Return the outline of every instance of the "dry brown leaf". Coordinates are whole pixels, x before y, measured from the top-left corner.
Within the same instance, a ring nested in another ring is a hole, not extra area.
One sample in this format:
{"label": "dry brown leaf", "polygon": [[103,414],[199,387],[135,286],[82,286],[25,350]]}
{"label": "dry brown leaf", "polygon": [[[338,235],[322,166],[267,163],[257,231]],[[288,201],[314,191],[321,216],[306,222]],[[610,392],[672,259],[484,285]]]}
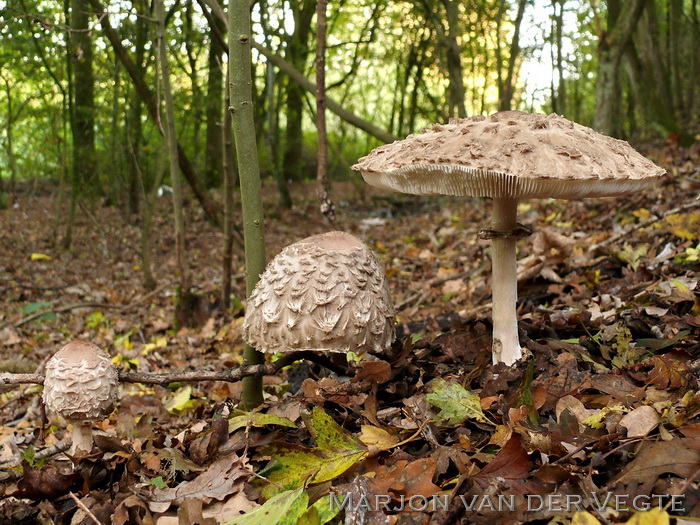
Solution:
{"label": "dry brown leaf", "polygon": [[621,418],[619,424],[627,429],[627,437],[644,437],[650,433],[660,422],[660,417],[654,408],[647,405],[636,408]]}
{"label": "dry brown leaf", "polygon": [[249,476],[249,472],[242,466],[239,458],[235,455],[228,455],[217,460],[204,472],[192,480],[183,482],[176,487],[163,489],[155,489],[148,502],[149,509],[154,512],[165,512],[171,504],[180,505],[187,498],[197,498],[207,503],[213,500],[222,500],[232,494],[240,491],[243,487],[242,480]]}

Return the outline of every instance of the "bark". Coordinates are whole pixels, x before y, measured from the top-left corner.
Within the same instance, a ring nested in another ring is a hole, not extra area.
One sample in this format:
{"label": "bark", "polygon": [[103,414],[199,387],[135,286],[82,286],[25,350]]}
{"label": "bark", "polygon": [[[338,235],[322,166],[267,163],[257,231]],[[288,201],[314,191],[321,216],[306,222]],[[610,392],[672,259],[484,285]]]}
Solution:
{"label": "bark", "polygon": [[[111,25],[107,16],[100,16],[99,20],[103,31],[132,80],[140,97],[144,102],[151,116],[155,122],[159,122],[157,107],[154,97],[144,80],[143,76],[140,76],[127,52],[121,43],[121,38]],[[222,226],[221,208],[219,204],[211,198],[181,145],[178,142],[177,146],[180,168],[195,196],[200,203],[207,217],[218,226]],[[99,0],[88,0],[97,13],[104,13],[104,9]]]}
{"label": "bark", "polygon": [[[223,49],[219,42],[214,36],[214,29],[210,29],[210,37],[208,63],[207,95],[206,102],[206,117],[205,178],[207,187],[219,187],[222,182],[222,167],[221,156],[223,149],[223,107],[222,103],[223,97],[223,76],[222,65]],[[223,31],[223,24],[219,23],[218,32]]]}
{"label": "bark", "polygon": [[[239,171],[244,231],[247,295],[251,294],[265,267],[264,221],[262,203],[255,126],[253,118],[252,95],[251,48],[252,36],[249,5],[248,0],[230,0],[228,37],[229,47],[229,86],[233,127]],[[246,378],[243,382],[242,403],[246,409],[253,409],[262,403],[262,379],[259,375]],[[253,365],[264,363],[264,355],[247,345],[244,351],[245,364]]]}
{"label": "bark", "polygon": [[[75,131],[74,88],[73,59],[73,40],[71,34],[71,25],[70,10],[71,0],[64,0],[63,5],[64,12],[66,48],[66,70],[69,120],[71,135],[73,138]],[[68,250],[72,243],[72,235],[75,217],[77,192],[77,186],[76,169],[73,162],[71,162],[70,174],[71,198],[66,229],[61,245],[64,250]],[[53,231],[57,232],[63,210],[59,209],[56,213],[56,225]],[[71,150],[73,160],[75,156],[74,150],[75,146],[74,140],[71,143],[72,152]]]}
{"label": "bark", "polygon": [[647,0],[630,0],[623,2],[619,0],[609,0],[608,5],[608,18],[607,31],[603,32],[599,44],[599,56],[594,121],[594,128],[603,134],[620,137],[621,132],[621,126],[619,69],[621,60],[626,48],[630,41],[645,4]]}
{"label": "bark", "polygon": [[557,86],[557,112],[561,115],[566,115],[566,85],[564,79],[563,49],[563,27],[564,23],[563,18],[565,0],[554,0],[554,7],[555,11],[554,15],[557,52],[556,55],[556,65],[558,81]]}
{"label": "bark", "polygon": [[188,264],[186,254],[184,225],[184,216],[182,204],[182,190],[178,158],[178,147],[176,139],[176,129],[167,50],[165,39],[165,16],[163,4],[163,0],[156,0],[155,5],[156,9],[158,48],[158,54],[161,73],[160,77],[165,105],[165,124],[164,128],[166,141],[169,154],[169,169],[171,178],[174,214],[174,220],[176,257],[179,276],[179,302],[178,307],[183,308],[183,298],[188,296],[190,288]]}
{"label": "bark", "polygon": [[320,211],[332,224],[334,219],[334,206],[330,198],[330,183],[328,173],[328,142],[326,124],[325,85],[325,57],[326,47],[327,17],[326,13],[328,0],[317,0],[317,32],[316,69],[316,113],[318,137],[317,181],[319,185],[320,199]]}

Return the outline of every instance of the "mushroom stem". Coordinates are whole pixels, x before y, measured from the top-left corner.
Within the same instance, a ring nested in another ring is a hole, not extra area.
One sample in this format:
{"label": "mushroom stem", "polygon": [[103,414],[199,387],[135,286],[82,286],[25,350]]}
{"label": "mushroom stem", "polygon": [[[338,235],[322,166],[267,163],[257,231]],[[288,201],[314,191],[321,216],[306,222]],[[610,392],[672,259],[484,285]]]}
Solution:
{"label": "mushroom stem", "polygon": [[73,423],[73,430],[72,443],[70,451],[71,456],[79,452],[88,453],[92,451],[93,443],[93,437],[91,423],[76,422]]}
{"label": "mushroom stem", "polygon": [[[493,247],[492,266],[493,342],[493,364],[501,362],[511,365],[522,357],[522,353],[519,343],[516,312],[517,288],[516,237],[492,238]],[[517,199],[501,197],[493,199],[493,211],[492,222],[494,230],[500,232],[512,232],[517,226]]]}

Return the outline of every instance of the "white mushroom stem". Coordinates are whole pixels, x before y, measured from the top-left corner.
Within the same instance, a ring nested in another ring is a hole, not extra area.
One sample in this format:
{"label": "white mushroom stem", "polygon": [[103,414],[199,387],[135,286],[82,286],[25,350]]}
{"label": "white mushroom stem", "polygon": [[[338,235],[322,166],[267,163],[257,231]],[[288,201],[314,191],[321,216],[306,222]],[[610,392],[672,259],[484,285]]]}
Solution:
{"label": "white mushroom stem", "polygon": [[[501,362],[511,365],[521,358],[522,354],[519,342],[516,311],[517,291],[516,237],[492,238],[493,251],[492,260],[493,347],[493,364]],[[517,199],[507,198],[493,198],[492,229],[498,232],[512,232],[517,226],[516,218],[517,214]]]}
{"label": "white mushroom stem", "polygon": [[75,421],[73,424],[73,430],[72,443],[70,451],[71,456],[80,452],[84,453],[88,453],[92,451],[93,443],[93,437],[91,424]]}

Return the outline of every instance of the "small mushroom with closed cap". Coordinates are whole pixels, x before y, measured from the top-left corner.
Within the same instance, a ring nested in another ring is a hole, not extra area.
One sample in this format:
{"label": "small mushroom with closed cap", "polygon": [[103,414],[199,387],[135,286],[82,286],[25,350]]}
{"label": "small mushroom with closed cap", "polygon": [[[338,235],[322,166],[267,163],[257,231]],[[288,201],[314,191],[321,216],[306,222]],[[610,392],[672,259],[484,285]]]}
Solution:
{"label": "small mushroom with closed cap", "polygon": [[269,263],[248,300],[242,331],[244,340],[259,351],[268,353],[302,351],[313,351],[343,353],[384,352],[395,339],[395,315],[382,266],[376,255],[357,237],[341,231],[334,231],[309,237],[286,247]]}
{"label": "small mushroom with closed cap", "polygon": [[516,266],[516,240],[525,231],[516,222],[518,200],[534,198],[578,199],[588,197],[612,197],[634,192],[651,186],[665,171],[638,153],[626,142],[609,137],[557,115],[532,114],[516,111],[503,111],[487,117],[477,116],[465,119],[451,119],[447,125],[434,125],[431,130],[375,149],[353,166],[369,184],[380,188],[414,194],[436,194],[493,198],[492,230],[485,231],[483,237],[492,239],[493,362],[511,364],[522,357],[518,334],[516,312],[517,289]]}
{"label": "small mushroom with closed cap", "polygon": [[113,409],[118,395],[118,372],[108,355],[94,344],[86,341],[77,340],[69,343],[62,348],[47,362],[44,383],[43,398],[47,409],[73,425],[73,432],[71,454],[91,452],[93,443],[92,423],[107,418]]}

